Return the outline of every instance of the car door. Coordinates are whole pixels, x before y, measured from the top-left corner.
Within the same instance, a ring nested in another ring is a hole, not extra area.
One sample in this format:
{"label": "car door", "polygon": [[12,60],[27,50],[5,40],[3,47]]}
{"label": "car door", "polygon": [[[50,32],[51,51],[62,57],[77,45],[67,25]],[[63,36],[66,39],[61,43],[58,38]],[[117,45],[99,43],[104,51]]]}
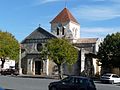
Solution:
{"label": "car door", "polygon": [[69,90],[67,89],[68,85],[68,82],[61,82],[58,87],[59,90]]}
{"label": "car door", "polygon": [[117,75],[113,75],[112,78],[114,79],[114,83],[119,83],[120,81],[120,77]]}
{"label": "car door", "polygon": [[68,87],[64,90],[77,90],[75,86],[75,77],[72,77],[70,81],[68,81],[70,82],[66,84],[66,87]]}
{"label": "car door", "polygon": [[71,78],[67,80],[67,79],[62,81],[60,85],[59,86],[59,90],[75,90],[74,87],[74,78],[72,76]]}
{"label": "car door", "polygon": [[84,87],[85,89],[84,84],[84,80],[80,78],[75,78],[74,83],[74,90],[85,90]]}

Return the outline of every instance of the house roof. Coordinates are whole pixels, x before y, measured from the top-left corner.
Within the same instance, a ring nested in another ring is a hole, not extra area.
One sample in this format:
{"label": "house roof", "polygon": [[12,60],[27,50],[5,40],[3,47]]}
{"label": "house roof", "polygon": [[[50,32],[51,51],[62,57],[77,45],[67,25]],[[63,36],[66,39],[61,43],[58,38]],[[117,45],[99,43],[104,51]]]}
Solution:
{"label": "house roof", "polygon": [[55,38],[57,36],[55,36],[44,29],[40,27],[39,27],[35,30],[22,41],[21,43],[25,43],[27,39],[28,40],[41,40],[46,39]]}
{"label": "house roof", "polygon": [[79,24],[77,21],[70,12],[67,8],[64,8],[51,22],[49,23],[54,23],[65,22],[72,21],[78,24]]}
{"label": "house roof", "polygon": [[95,42],[99,39],[97,38],[81,38],[77,40],[77,43],[87,43],[85,44],[90,43],[97,43]]}

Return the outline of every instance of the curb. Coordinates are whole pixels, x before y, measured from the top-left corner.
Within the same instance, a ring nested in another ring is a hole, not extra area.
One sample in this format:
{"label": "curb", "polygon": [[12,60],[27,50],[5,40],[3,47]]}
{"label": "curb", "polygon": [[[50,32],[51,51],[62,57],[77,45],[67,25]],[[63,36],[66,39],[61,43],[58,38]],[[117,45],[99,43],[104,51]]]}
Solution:
{"label": "curb", "polygon": [[25,78],[34,78],[47,79],[59,79],[57,77],[51,76],[47,76],[35,75],[19,75],[16,77]]}

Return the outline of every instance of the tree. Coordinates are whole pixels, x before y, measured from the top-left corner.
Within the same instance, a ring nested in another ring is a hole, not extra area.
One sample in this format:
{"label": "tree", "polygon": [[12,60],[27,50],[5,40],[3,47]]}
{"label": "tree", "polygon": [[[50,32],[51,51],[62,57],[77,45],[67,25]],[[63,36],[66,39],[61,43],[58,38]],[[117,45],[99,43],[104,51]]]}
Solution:
{"label": "tree", "polygon": [[43,50],[46,51],[49,59],[52,60],[53,60],[54,64],[55,62],[58,68],[58,72],[60,80],[62,77],[62,64],[66,63],[70,65],[71,65],[77,61],[78,56],[78,52],[76,48],[74,48],[74,46],[68,41],[64,39],[52,39],[48,41],[46,45],[46,49]]}
{"label": "tree", "polygon": [[18,42],[12,34],[8,32],[4,32],[0,31],[0,58],[2,62],[1,66],[3,69],[4,63],[6,58],[9,58],[14,60],[18,60],[19,54],[19,43]]}
{"label": "tree", "polygon": [[106,68],[111,67],[120,67],[120,33],[119,32],[109,35],[107,35],[105,39],[104,37],[104,41],[100,44],[98,54],[99,61],[102,63],[102,67],[108,67]]}

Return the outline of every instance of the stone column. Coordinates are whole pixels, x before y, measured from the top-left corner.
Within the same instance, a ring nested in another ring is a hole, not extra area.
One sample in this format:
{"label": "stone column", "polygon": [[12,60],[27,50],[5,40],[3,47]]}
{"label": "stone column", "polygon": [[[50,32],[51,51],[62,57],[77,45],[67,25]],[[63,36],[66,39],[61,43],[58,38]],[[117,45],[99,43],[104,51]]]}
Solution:
{"label": "stone column", "polygon": [[46,75],[49,75],[49,69],[48,71],[49,67],[49,59],[47,57],[46,64]]}
{"label": "stone column", "polygon": [[19,55],[19,68],[18,66],[19,70],[19,75],[22,75],[22,71],[21,64],[21,46],[20,44]]}
{"label": "stone column", "polygon": [[27,74],[31,74],[29,75],[33,74],[32,69],[32,59],[28,59],[27,68]]}
{"label": "stone column", "polygon": [[84,57],[85,52],[83,48],[81,48],[81,71],[82,73],[85,69],[85,55]]}

